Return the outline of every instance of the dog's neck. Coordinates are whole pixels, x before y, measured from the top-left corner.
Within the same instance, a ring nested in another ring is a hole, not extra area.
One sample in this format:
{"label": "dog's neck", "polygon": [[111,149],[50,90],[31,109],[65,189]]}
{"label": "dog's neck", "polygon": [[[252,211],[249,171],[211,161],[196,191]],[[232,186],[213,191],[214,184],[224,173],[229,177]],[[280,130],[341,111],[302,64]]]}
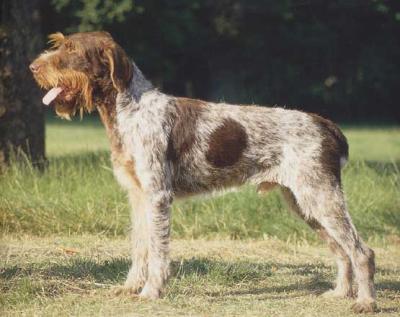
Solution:
{"label": "dog's neck", "polygon": [[138,107],[141,98],[143,94],[151,90],[155,89],[151,82],[146,79],[138,67],[133,62],[133,74],[132,79],[129,86],[125,91],[118,93],[116,100],[116,105],[117,111],[124,108],[129,107]]}
{"label": "dog's neck", "polygon": [[151,82],[146,79],[139,68],[138,68],[134,62],[133,63],[133,74],[130,87],[128,94],[131,94],[135,102],[138,103],[144,93],[153,89],[154,89],[154,87]]}
{"label": "dog's neck", "polygon": [[105,100],[97,105],[98,112],[105,127],[112,146],[117,146],[120,142],[116,124],[116,118],[117,108],[122,109],[128,107],[138,107],[141,98],[143,94],[151,90],[155,89],[151,82],[146,79],[134,62],[132,62],[133,70],[132,79],[128,88],[124,91],[117,94],[115,93],[105,95],[112,96],[107,100]]}

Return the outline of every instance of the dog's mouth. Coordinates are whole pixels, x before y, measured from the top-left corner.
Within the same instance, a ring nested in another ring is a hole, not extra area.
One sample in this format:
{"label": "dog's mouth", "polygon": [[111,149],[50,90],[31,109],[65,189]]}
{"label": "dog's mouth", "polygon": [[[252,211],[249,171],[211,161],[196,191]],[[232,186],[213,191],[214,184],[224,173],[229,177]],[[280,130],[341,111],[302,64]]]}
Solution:
{"label": "dog's mouth", "polygon": [[64,101],[65,102],[71,102],[76,96],[76,91],[72,89],[70,89],[66,87],[58,87],[58,86],[50,89],[45,95],[42,100],[43,104],[47,105],[47,106],[51,104],[55,100],[60,102]]}
{"label": "dog's mouth", "polygon": [[92,87],[90,84],[89,79],[84,73],[71,70],[63,70],[62,72],[50,71],[49,78],[45,78],[36,74],[35,78],[41,87],[47,91],[44,95],[42,99],[43,104],[49,106],[49,105],[53,106],[57,115],[63,118],[68,119],[75,115],[78,110],[82,117],[84,111],[90,112],[95,109],[95,107],[92,101]]}

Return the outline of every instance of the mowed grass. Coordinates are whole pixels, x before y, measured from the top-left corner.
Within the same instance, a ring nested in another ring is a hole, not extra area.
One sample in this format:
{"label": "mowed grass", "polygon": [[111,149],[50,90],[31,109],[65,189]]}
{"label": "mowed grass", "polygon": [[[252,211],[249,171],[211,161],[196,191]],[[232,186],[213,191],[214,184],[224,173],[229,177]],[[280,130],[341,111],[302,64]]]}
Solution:
{"label": "mowed grass", "polygon": [[[95,118],[85,118],[81,121],[68,122],[52,119],[48,121],[46,142],[49,165],[45,172],[40,172],[25,164],[14,164],[0,179],[0,316],[187,316],[350,316],[351,300],[330,300],[317,296],[331,287],[335,276],[334,262],[328,250],[302,222],[287,211],[278,191],[260,197],[251,186],[214,197],[203,197],[177,202],[173,205],[172,250],[172,275],[162,300],[154,302],[143,302],[127,297],[114,297],[110,289],[123,282],[130,264],[128,253],[129,208],[125,195],[114,180],[109,159],[108,144],[103,128]],[[400,309],[400,127],[345,127],[344,131],[349,140],[351,160],[344,171],[344,186],[351,214],[360,233],[377,252],[377,288],[379,316],[399,316]]]}
{"label": "mowed grass", "polygon": [[[163,299],[153,302],[142,301],[129,297],[116,297],[112,292],[113,287],[123,282],[129,268],[128,251],[128,240],[91,235],[62,237],[56,236],[38,238],[30,236],[7,237],[2,241],[6,245],[0,263],[3,268],[0,272],[0,316],[328,316],[353,316],[350,311],[353,300],[334,300],[317,296],[330,289],[335,276],[332,260],[327,249],[305,243],[293,243],[271,238],[256,241],[210,240],[173,240],[172,245],[172,276],[166,288]],[[379,305],[379,316],[398,316],[400,309],[400,247],[392,245],[382,244],[375,247],[378,264],[376,282]]]}

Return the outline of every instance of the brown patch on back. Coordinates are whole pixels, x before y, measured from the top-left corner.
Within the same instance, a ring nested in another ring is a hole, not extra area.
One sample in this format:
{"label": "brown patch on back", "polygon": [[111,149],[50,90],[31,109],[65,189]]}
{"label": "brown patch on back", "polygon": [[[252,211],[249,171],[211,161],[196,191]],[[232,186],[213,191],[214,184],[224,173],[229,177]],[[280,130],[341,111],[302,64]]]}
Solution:
{"label": "brown patch on back", "polygon": [[242,125],[233,119],[228,118],[223,120],[223,123],[210,135],[209,146],[206,156],[207,161],[216,167],[221,168],[231,166],[238,162],[242,155],[244,150],[247,146],[248,137],[244,128]]}
{"label": "brown patch on back", "polygon": [[206,106],[205,102],[198,100],[186,98],[177,98],[175,101],[175,108],[176,112],[174,115],[174,122],[169,141],[167,151],[167,159],[174,162],[179,160],[183,156],[190,151],[196,140],[195,130],[197,121]]}
{"label": "brown patch on back", "polygon": [[336,178],[340,180],[340,172],[341,168],[340,164],[340,160],[342,157],[348,159],[348,144],[346,138],[337,126],[331,121],[321,117],[315,114],[310,114],[314,122],[320,129],[321,134],[323,138],[322,145],[320,160],[322,165],[324,169],[328,174],[336,176]]}

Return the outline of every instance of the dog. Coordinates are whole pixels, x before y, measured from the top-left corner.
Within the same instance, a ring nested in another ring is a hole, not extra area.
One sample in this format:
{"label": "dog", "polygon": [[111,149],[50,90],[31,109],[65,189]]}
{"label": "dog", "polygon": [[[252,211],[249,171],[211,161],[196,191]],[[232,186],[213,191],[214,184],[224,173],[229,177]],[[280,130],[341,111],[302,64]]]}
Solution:
{"label": "dog", "polygon": [[330,297],[353,297],[352,281],[353,273],[358,286],[357,299],[352,309],[357,313],[376,311],[374,280],[375,265],[374,252],[362,240],[355,229],[347,209],[341,183],[341,170],[348,158],[348,145],[345,137],[334,123],[317,115],[275,107],[261,107],[253,105],[229,105],[167,95],[155,88],[107,32],[88,32],[68,35],[57,33],[48,36],[52,47],[38,56],[29,66],[37,83],[47,92],[43,99],[44,104],[53,104],[59,117],[69,118],[75,114],[97,110],[106,129],[111,147],[111,159],[115,177],[127,192],[132,206],[132,263],[125,284],[117,289],[116,293],[127,293],[147,299],[158,299],[169,276],[170,207],[173,199],[251,183],[257,186],[258,191],[264,192],[278,185],[291,209],[309,224],[328,244],[337,260],[338,274],[335,288],[324,294]]}

